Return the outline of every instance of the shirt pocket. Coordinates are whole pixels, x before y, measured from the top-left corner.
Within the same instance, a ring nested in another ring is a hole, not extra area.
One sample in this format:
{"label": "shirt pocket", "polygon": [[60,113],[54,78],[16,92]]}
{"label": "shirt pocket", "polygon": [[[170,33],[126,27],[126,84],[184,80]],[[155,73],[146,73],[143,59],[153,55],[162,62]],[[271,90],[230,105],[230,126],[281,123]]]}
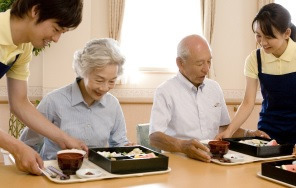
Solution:
{"label": "shirt pocket", "polygon": [[216,101],[210,101],[209,103],[207,115],[208,121],[208,125],[209,129],[215,130],[219,129],[221,116],[222,106],[222,104]]}

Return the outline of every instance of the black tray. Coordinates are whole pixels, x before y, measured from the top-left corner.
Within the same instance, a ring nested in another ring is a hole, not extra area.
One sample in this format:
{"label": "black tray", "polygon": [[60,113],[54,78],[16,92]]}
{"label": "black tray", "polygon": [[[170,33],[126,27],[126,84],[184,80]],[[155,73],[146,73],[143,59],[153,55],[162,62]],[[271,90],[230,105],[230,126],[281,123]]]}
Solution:
{"label": "black tray", "polygon": [[261,174],[264,176],[280,181],[296,186],[296,173],[292,172],[279,168],[275,167],[278,166],[292,164],[293,161],[295,161],[295,159],[293,160],[286,160],[271,162],[262,163],[261,166]]}
{"label": "black tray", "polygon": [[238,138],[225,138],[222,140],[228,141],[230,142],[229,149],[235,151],[249,155],[257,157],[261,157],[264,158],[281,156],[290,155],[292,154],[294,146],[293,144],[285,144],[274,146],[260,146],[260,147],[248,145],[243,143],[239,143],[239,141],[243,140],[256,139],[270,141],[270,139],[268,139],[260,137],[242,137]]}
{"label": "black tray", "polygon": [[[123,174],[136,173],[145,172],[160,171],[167,170],[168,168],[168,162],[169,158],[167,156],[163,155],[162,154],[150,149],[143,146],[133,146],[131,147],[124,147],[102,148],[90,148],[89,151],[89,160],[107,171],[114,174]],[[120,157],[115,160],[115,161],[105,157],[97,153],[98,151],[103,152],[101,151],[118,152],[125,152],[127,153],[131,151],[136,148],[137,148],[141,149],[144,153],[149,153],[153,152],[157,157],[156,158],[142,159],[134,159],[127,157]]]}

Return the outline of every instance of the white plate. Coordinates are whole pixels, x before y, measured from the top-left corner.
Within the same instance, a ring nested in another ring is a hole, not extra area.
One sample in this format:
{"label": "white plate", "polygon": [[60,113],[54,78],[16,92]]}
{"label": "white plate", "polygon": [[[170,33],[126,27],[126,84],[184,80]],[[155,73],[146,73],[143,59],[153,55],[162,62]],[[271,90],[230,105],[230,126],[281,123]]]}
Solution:
{"label": "white plate", "polygon": [[233,163],[240,162],[244,161],[244,156],[239,154],[225,154],[223,157],[226,159],[231,160],[229,161]]}
{"label": "white plate", "polygon": [[[84,178],[93,178],[98,177],[102,175],[102,172],[100,170],[96,169],[81,169],[77,171],[76,170],[76,174],[78,177],[83,179]],[[89,175],[86,173],[90,173]]]}

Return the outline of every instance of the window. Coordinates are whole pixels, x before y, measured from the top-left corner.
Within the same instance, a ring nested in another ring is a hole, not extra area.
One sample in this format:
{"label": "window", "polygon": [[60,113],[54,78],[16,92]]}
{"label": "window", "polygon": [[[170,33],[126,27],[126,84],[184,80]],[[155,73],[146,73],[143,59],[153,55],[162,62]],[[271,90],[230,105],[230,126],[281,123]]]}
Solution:
{"label": "window", "polygon": [[176,71],[177,67],[175,61],[178,42],[185,36],[191,34],[201,34],[200,0],[178,0],[174,1],[170,0],[126,0],[125,6],[124,17],[121,36],[121,48],[126,57],[126,64],[125,68],[126,72],[130,72],[130,70],[159,71]]}
{"label": "window", "polygon": [[281,4],[283,6],[288,10],[291,15],[291,19],[293,20],[291,20],[294,25],[296,24],[296,11],[295,7],[296,5],[296,1],[294,0],[275,0],[275,3]]}

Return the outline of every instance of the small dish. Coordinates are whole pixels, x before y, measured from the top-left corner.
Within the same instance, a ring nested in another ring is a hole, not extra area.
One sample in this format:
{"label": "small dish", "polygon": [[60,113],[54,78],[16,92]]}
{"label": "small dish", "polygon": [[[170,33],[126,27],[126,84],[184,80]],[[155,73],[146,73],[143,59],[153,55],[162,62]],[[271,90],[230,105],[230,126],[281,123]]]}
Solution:
{"label": "small dish", "polygon": [[231,163],[241,162],[244,161],[244,156],[243,155],[235,154],[225,154],[223,157],[226,159],[230,160]]}
{"label": "small dish", "polygon": [[103,174],[102,173],[100,170],[96,169],[81,169],[77,171],[76,170],[76,174],[79,178],[83,179],[84,178],[92,178],[99,177]]}

